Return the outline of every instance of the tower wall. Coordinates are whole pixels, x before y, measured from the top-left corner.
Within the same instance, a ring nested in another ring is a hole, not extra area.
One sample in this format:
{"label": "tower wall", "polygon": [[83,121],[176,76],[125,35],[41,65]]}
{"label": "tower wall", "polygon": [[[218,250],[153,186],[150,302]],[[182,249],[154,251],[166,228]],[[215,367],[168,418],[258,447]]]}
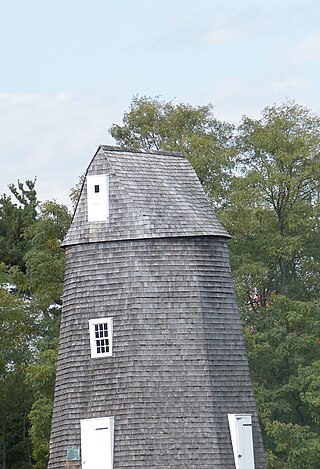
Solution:
{"label": "tower wall", "polygon": [[[262,469],[266,467],[238,313],[231,276],[225,237],[199,236],[101,242],[67,246],[65,284],[51,441],[50,469],[65,468],[67,448],[80,447],[80,419],[114,416],[114,469],[168,469],[230,469],[235,467],[228,424],[228,413],[253,414],[253,432],[256,467]],[[99,317],[113,317],[113,356],[97,359],[91,358],[88,321]]]}

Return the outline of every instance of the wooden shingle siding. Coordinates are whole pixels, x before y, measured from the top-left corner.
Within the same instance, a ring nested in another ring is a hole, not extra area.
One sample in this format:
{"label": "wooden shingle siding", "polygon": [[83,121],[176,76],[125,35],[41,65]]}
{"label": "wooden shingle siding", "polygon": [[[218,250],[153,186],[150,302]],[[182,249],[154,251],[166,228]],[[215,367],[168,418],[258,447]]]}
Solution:
{"label": "wooden shingle siding", "polygon": [[[61,324],[49,469],[65,468],[67,448],[80,447],[80,419],[114,416],[114,469],[185,469],[231,469],[235,467],[228,423],[227,413],[253,414],[253,434],[257,469],[266,469],[261,438],[229,264],[226,233],[216,220],[212,211],[205,218],[204,225],[210,217],[215,218],[214,235],[185,235],[165,236],[158,225],[158,236],[127,240],[128,229],[121,232],[119,240],[107,239],[109,234],[95,233],[99,241],[75,242],[81,231],[88,233],[89,229],[85,222],[85,199],[82,194],[73,223],[66,241],[66,265],[63,314]],[[113,317],[113,356],[101,359],[91,359],[88,320],[100,317]],[[119,195],[112,194],[113,200],[122,200],[117,207],[139,204],[133,201],[133,188],[124,190],[119,182]],[[139,209],[136,213],[132,210],[131,223],[139,222]],[[186,161],[181,158],[162,155],[162,159],[169,160]],[[189,230],[198,230],[189,219]],[[109,170],[111,175],[116,165],[114,160]],[[124,211],[127,221],[131,213]],[[105,230],[112,230],[111,223]],[[97,154],[97,166],[101,162]],[[139,154],[134,157],[141,162]]]}
{"label": "wooden shingle siding", "polygon": [[87,223],[87,188],[85,180],[74,219],[63,245],[102,241],[179,236],[212,235],[229,236],[217,219],[197,177],[187,160],[180,156],[168,156],[162,153],[154,153],[150,154],[140,153],[135,154],[122,150],[115,151],[112,147],[101,146],[87,171],[87,175],[110,174],[110,216],[108,222]]}

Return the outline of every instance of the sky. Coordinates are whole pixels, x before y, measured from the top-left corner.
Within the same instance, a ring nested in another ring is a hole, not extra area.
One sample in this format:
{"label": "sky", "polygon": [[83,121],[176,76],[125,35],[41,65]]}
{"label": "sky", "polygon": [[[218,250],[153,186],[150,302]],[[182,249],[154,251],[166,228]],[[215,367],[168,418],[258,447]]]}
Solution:
{"label": "sky", "polygon": [[115,144],[108,132],[113,123],[120,124],[124,113],[129,108],[133,95],[159,97],[163,100],[196,105],[213,104],[215,117],[238,125],[243,115],[258,119],[264,107],[281,103],[290,98],[320,116],[320,0],[69,0],[0,0],[1,9],[0,24],[0,194],[9,193],[8,184],[35,178],[40,201],[55,199],[59,203],[70,205],[69,192],[88,165],[99,144]]}

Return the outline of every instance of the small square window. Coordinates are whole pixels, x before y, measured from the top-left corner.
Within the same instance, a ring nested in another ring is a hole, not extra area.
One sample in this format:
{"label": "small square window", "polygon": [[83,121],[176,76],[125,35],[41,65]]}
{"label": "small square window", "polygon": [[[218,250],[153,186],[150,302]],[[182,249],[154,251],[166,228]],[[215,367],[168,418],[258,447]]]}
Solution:
{"label": "small square window", "polygon": [[66,460],[69,461],[80,461],[80,448],[68,448],[67,451],[67,455]]}
{"label": "small square window", "polygon": [[91,357],[94,358],[109,356],[112,356],[112,346],[113,324],[113,318],[98,318],[96,319],[89,320],[90,340],[91,353]]}
{"label": "small square window", "polygon": [[94,191],[95,193],[99,193],[100,192],[100,188],[99,185],[95,185],[94,187]]}

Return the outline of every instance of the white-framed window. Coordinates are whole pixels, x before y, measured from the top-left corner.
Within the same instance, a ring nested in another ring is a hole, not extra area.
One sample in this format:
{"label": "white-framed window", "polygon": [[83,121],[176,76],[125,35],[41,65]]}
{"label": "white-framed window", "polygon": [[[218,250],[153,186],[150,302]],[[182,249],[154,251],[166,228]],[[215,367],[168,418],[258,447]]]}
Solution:
{"label": "white-framed window", "polygon": [[98,318],[89,320],[90,343],[91,353],[91,358],[98,358],[103,357],[112,356],[113,328],[113,318]]}
{"label": "white-framed window", "polygon": [[93,222],[106,221],[109,216],[109,175],[103,174],[105,175],[97,175],[87,176],[87,194],[88,216],[88,221]]}

